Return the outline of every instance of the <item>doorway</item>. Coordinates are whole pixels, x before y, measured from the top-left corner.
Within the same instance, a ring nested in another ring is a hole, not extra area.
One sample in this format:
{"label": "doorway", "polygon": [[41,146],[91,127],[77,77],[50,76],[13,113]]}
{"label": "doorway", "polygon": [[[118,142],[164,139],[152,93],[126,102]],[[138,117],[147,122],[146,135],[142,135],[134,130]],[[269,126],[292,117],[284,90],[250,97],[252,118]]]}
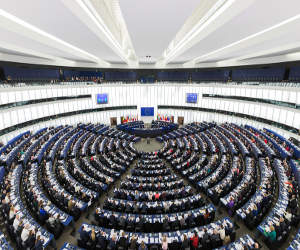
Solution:
{"label": "doorway", "polygon": [[110,120],[111,126],[117,126],[117,117],[111,117]]}
{"label": "doorway", "polygon": [[178,123],[179,125],[183,125],[184,123],[184,117],[180,116],[178,116]]}

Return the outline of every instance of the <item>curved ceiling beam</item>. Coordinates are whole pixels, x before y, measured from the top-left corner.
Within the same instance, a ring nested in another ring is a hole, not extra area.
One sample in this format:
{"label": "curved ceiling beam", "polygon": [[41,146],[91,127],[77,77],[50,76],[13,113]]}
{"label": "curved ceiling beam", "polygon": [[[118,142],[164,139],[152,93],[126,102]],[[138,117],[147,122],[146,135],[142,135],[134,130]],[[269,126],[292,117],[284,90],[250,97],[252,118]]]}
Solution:
{"label": "curved ceiling beam", "polygon": [[[161,58],[156,65],[158,67],[162,67],[164,66],[189,49],[198,43],[227,22],[232,19],[250,6],[255,0],[240,1],[234,0],[219,0],[213,2],[214,4],[210,1],[210,5],[206,5],[206,12],[199,16],[197,10],[194,13],[189,19],[193,19],[198,18],[198,21],[191,27],[189,29],[185,28],[186,30],[185,35],[178,41],[173,40],[168,47],[164,52]],[[202,4],[199,8],[203,8]],[[181,30],[179,32],[183,33]]]}
{"label": "curved ceiling beam", "polygon": [[[273,36],[277,36],[286,32],[286,28],[290,25],[300,20],[300,14],[286,20],[261,31],[246,37],[240,40],[235,42],[213,51],[196,58],[184,64],[186,66],[194,65],[201,62],[208,60],[213,60],[224,55],[228,55],[232,52],[239,49],[240,50],[266,41],[272,39]],[[241,58],[230,58],[233,60],[239,60],[246,59],[248,56],[244,56]],[[282,51],[284,48],[282,46]]]}
{"label": "curved ceiling beam", "polygon": [[110,64],[91,54],[75,46],[52,35],[36,27],[5,11],[0,8],[0,27],[8,30],[17,33],[46,45],[57,49],[63,51],[82,57],[85,60],[92,61],[90,62],[95,63],[100,67],[108,67]]}
{"label": "curved ceiling beam", "polygon": [[96,0],[98,1],[90,0],[63,0],[63,2],[67,8],[88,27],[101,41],[105,42],[107,46],[111,48],[124,62],[131,66],[138,66],[138,61],[127,30],[125,23],[123,19],[118,1],[114,0]]}

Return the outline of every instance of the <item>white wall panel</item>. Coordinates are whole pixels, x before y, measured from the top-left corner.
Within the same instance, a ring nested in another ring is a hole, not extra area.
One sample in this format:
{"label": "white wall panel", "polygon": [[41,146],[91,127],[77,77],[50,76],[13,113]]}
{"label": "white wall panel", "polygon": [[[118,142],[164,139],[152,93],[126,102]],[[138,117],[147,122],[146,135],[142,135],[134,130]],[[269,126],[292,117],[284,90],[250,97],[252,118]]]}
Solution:
{"label": "white wall panel", "polygon": [[43,89],[40,91],[41,97],[39,98],[47,98],[47,89]]}
{"label": "white wall panel", "polygon": [[[14,93],[15,92],[11,92],[12,95],[15,94],[15,100],[13,101],[18,102],[19,102],[23,100],[22,97],[22,91],[17,91]],[[11,99],[10,102],[12,102]]]}
{"label": "white wall panel", "polygon": [[281,90],[276,90],[276,99],[277,101],[281,101],[284,100],[283,97],[283,92],[286,92]]}
{"label": "white wall panel", "polygon": [[255,88],[252,88],[250,92],[251,93],[250,97],[255,98],[256,98],[257,95],[256,90]]}
{"label": "white wall panel", "polygon": [[276,90],[272,90],[272,88],[269,93],[269,99],[274,100],[276,100]]}
{"label": "white wall panel", "polygon": [[277,121],[279,120],[280,114],[280,109],[276,108],[274,108],[273,111],[273,116],[272,120]]}
{"label": "white wall panel", "polygon": [[[91,108],[131,105],[135,105],[139,108],[136,112],[140,115],[140,107],[145,106],[153,106],[155,109],[155,117],[157,113],[157,105],[188,106],[224,110],[253,115],[287,124],[294,127],[298,128],[300,123],[299,110],[272,105],[239,101],[232,101],[221,99],[205,98],[201,98],[202,93],[208,94],[212,93],[226,95],[235,95],[278,100],[291,102],[300,104],[300,90],[293,88],[277,88],[254,86],[245,86],[239,85],[232,87],[222,85],[192,84],[156,84],[150,85],[131,84],[105,85],[70,87],[62,86],[28,87],[13,89],[6,89],[0,92],[0,104],[33,99],[47,98],[55,96],[64,96],[88,94],[92,95],[92,98],[86,99],[75,99],[50,103],[42,103],[14,108],[0,110],[4,121],[0,123],[1,129],[13,125],[16,119],[10,114],[14,109],[18,110],[18,123],[28,120],[20,113],[30,113],[30,119],[36,119],[48,115],[56,114]],[[200,118],[224,120],[225,119],[238,119],[222,115],[212,114],[203,112],[193,113],[185,111],[179,114],[186,116],[186,120],[194,121]],[[101,114],[96,113],[84,116],[91,121],[102,119],[103,120],[109,119],[109,115],[113,114],[118,117],[125,112],[120,112]],[[110,102],[106,105],[96,105],[96,93],[108,93]],[[199,93],[199,99],[197,104],[186,104],[186,93]],[[166,110],[166,114],[172,114],[177,118],[179,113],[170,110]],[[128,114],[132,114],[131,110]]]}
{"label": "white wall panel", "polygon": [[297,94],[296,92],[291,92],[290,95],[294,97],[291,98],[292,102],[296,102],[294,103],[300,104],[300,91],[299,90]]}
{"label": "white wall panel", "polygon": [[[290,126],[293,126],[294,120],[294,115],[295,113],[291,111],[286,111],[286,119],[285,123],[284,121],[281,122]],[[299,125],[300,127],[300,122]],[[282,111],[284,111],[283,109]]]}
{"label": "white wall panel", "polygon": [[[12,92],[8,92],[8,99],[7,97],[3,97],[7,100],[7,103],[11,103],[16,102],[16,93],[17,93],[21,93],[19,92],[14,93],[16,92],[14,92],[10,91]],[[21,98],[20,94],[17,95]]]}
{"label": "white wall panel", "polygon": [[293,127],[295,127],[295,128],[300,130],[300,113],[298,112],[296,113],[295,111],[294,116],[294,122]]}
{"label": "white wall panel", "polygon": [[266,118],[270,120],[272,120],[273,116],[273,110],[275,110],[271,107],[267,107],[267,114]]}
{"label": "white wall panel", "polygon": [[279,114],[278,121],[281,123],[289,125],[289,124],[286,123],[286,121],[287,111],[283,109],[278,109],[279,111],[278,110]]}

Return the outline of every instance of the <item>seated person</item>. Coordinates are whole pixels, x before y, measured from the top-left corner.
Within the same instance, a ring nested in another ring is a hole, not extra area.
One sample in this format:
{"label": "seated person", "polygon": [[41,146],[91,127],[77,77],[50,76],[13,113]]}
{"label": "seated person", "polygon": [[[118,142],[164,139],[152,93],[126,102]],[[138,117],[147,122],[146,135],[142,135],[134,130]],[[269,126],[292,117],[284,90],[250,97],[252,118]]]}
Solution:
{"label": "seated person", "polygon": [[42,239],[41,240],[40,235],[37,235],[37,237],[35,241],[35,245],[33,249],[36,250],[43,250],[44,249],[43,245],[44,243]]}
{"label": "seated person", "polygon": [[118,246],[120,246],[124,248],[125,249],[127,249],[128,241],[127,243],[127,238],[124,231],[123,231],[121,236],[118,242]]}
{"label": "seated person", "polygon": [[115,235],[113,235],[108,245],[108,249],[113,250],[117,249],[117,247],[116,240],[117,240]]}
{"label": "seated person", "polygon": [[272,225],[268,228],[269,227],[265,228],[264,233],[265,236],[272,242],[274,242],[276,239],[276,233],[275,229],[273,225]]}
{"label": "seated person", "polygon": [[193,249],[196,249],[194,250],[198,249],[199,242],[199,238],[196,231],[194,231],[194,235],[193,236],[190,240],[191,240],[191,242]]}
{"label": "seated person", "polygon": [[83,242],[87,242],[89,239],[89,232],[87,232],[85,226],[82,226],[82,228],[80,232],[80,238]]}
{"label": "seated person", "polygon": [[48,218],[49,217],[47,213],[44,209],[43,205],[41,205],[39,211],[39,218],[44,224],[45,222]]}

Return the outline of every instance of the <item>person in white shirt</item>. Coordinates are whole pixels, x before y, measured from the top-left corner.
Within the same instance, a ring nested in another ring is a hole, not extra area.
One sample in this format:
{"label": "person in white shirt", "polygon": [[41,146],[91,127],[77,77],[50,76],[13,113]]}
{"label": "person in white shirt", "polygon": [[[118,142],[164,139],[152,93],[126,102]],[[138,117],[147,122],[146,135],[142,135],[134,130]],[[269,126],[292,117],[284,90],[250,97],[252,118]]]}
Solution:
{"label": "person in white shirt", "polygon": [[15,215],[13,206],[10,207],[9,216],[9,220],[12,220],[13,219]]}
{"label": "person in white shirt", "polygon": [[9,193],[8,193],[5,198],[6,205],[7,204],[11,203],[10,202],[9,195]]}
{"label": "person in white shirt", "polygon": [[26,224],[22,231],[21,236],[22,241],[25,242],[26,242],[27,238],[28,240],[29,234],[30,231],[28,230],[29,226],[30,225]]}
{"label": "person in white shirt", "polygon": [[290,222],[292,219],[292,214],[286,211],[284,216],[285,216],[286,219]]}
{"label": "person in white shirt", "polygon": [[221,227],[219,231],[220,237],[223,242],[224,240],[226,235],[225,234],[225,230],[223,225],[221,225]]}
{"label": "person in white shirt", "polygon": [[13,227],[15,231],[17,231],[19,224],[19,215],[16,215],[16,216],[13,223]]}
{"label": "person in white shirt", "polygon": [[51,226],[54,226],[55,224],[55,220],[54,216],[49,216],[48,221]]}

